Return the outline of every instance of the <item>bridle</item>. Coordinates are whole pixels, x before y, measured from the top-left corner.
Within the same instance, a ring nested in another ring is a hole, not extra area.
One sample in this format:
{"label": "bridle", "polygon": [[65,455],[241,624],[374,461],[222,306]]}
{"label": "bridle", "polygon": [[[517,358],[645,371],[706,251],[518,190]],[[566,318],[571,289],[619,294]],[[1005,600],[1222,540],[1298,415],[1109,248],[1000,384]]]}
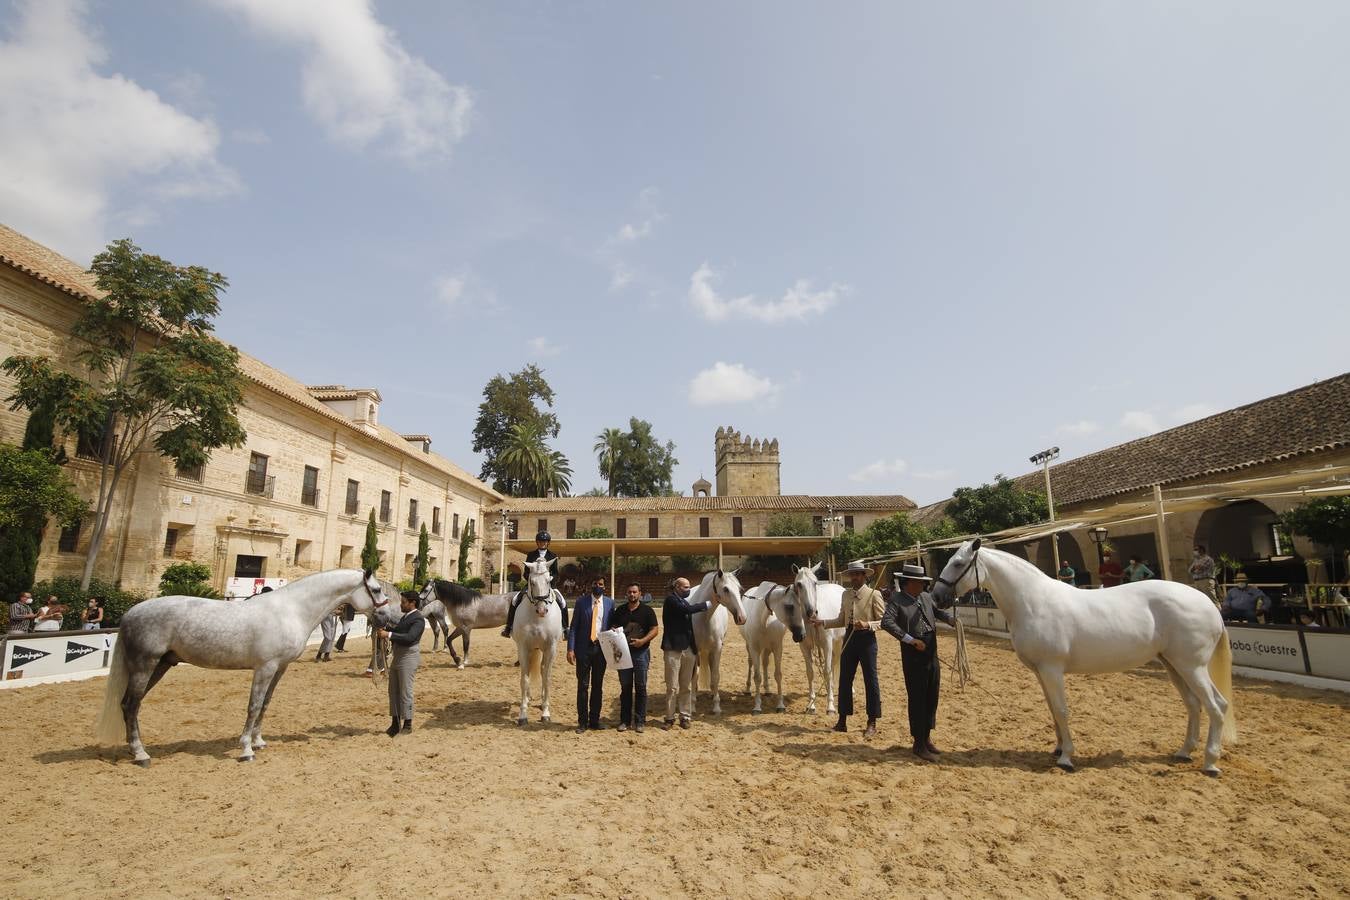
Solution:
{"label": "bridle", "polygon": [[[377,598],[369,585],[369,577],[363,573],[362,586],[371,600],[373,607],[377,610],[389,604],[389,599],[385,598],[382,602]],[[383,588],[381,588],[381,596],[383,596]]]}
{"label": "bridle", "polygon": [[965,567],[957,577],[953,580],[949,580],[940,575],[934,580],[948,587],[955,597],[956,591],[956,586],[974,567],[977,586],[976,590],[982,592],[982,585],[979,570],[976,566],[978,559],[979,548],[977,546],[973,551],[970,558]]}

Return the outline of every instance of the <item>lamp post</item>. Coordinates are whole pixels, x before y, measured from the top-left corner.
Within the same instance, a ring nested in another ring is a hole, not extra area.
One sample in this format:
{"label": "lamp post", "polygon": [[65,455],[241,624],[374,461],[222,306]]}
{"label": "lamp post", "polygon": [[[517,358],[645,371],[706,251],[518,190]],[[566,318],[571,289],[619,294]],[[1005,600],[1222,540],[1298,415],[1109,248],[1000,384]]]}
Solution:
{"label": "lamp post", "polygon": [[[828,524],[831,543],[836,536],[836,524],[842,525],[843,520],[842,517],[835,515],[833,506],[827,506],[827,513],[823,521]],[[832,551],[829,556],[829,566],[830,580],[833,581],[836,575],[835,566],[835,560]]]}
{"label": "lamp post", "polygon": [[[1059,456],[1060,448],[1054,447],[1037,453],[1029,458],[1030,463],[1043,465],[1044,471],[1049,519],[1051,523],[1055,523],[1055,510],[1053,500],[1049,470],[1050,462]],[[1057,534],[1052,533],[1050,537],[1052,543],[1055,577],[1058,577],[1058,573],[1061,566],[1059,554]]]}
{"label": "lamp post", "polygon": [[1097,526],[1089,529],[1088,533],[1090,538],[1096,546],[1097,555],[1099,566],[1099,573],[1103,564],[1102,548],[1108,536],[1108,529],[1101,526]]}
{"label": "lamp post", "polygon": [[500,512],[495,524],[500,528],[501,554],[498,561],[499,571],[499,593],[507,593],[505,583],[506,569],[505,545],[508,529],[510,528],[509,509],[503,508]]}

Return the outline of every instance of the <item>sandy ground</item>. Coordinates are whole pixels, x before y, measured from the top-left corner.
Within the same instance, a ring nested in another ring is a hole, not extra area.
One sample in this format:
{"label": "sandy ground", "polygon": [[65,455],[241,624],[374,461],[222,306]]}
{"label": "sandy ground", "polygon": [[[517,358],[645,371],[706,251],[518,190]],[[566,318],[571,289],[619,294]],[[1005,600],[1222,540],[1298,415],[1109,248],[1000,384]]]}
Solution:
{"label": "sandy ground", "polygon": [[[444,654],[423,653],[415,733],[392,740],[383,734],[387,699],[362,677],[364,640],[332,664],[295,663],[279,686],[264,731],[270,746],[249,766],[232,762],[246,701],[248,675],[177,667],[149,697],[141,721],[153,768],[133,767],[124,748],[96,747],[89,738],[104,679],[0,692],[0,739],[7,772],[0,882],[8,896],[393,896],[417,891],[439,895],[778,896],[823,892],[851,896],[1343,896],[1350,892],[1350,698],[1239,679],[1241,746],[1225,759],[1219,781],[1166,759],[1182,738],[1185,710],[1159,670],[1069,680],[1080,770],[1068,775],[1051,766],[1052,732],[1038,687],[1000,640],[973,637],[969,651],[978,687],[945,688],[935,741],[947,751],[941,765],[924,764],[908,754],[898,650],[883,636],[884,730],[876,742],[829,731],[830,717],[803,714],[804,668],[796,646],[784,653],[790,711],[753,716],[743,693],[745,648],[737,634],[729,643],[723,717],[700,716],[688,732],[657,726],[640,735],[611,730],[575,736],[575,679],[560,655],[551,726],[513,724],[518,682],[512,643],[479,631],[473,668],[459,672]],[[617,678],[608,674],[609,723],[617,721]]]}

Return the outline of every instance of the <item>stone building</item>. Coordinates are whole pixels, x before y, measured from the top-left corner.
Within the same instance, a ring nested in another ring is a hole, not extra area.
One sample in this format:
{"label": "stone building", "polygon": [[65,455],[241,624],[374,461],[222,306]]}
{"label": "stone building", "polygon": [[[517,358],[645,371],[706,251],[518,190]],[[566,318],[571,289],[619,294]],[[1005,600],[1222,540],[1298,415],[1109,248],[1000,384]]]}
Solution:
{"label": "stone building", "polygon": [[717,496],[776,496],[780,494],[780,467],[778,439],[766,440],[752,439],[729,427],[719,427],[715,436],[715,460]]}
{"label": "stone building", "polygon": [[[96,567],[96,575],[134,590],[153,592],[166,565],[188,559],[209,565],[218,588],[230,577],[293,579],[323,569],[359,565],[369,510],[375,509],[380,531],[381,577],[397,581],[410,575],[423,521],[431,534],[431,573],[454,577],[462,531],[473,523],[476,534],[483,535],[483,510],[503,497],[445,457],[433,453],[428,435],[400,433],[379,422],[379,390],[332,385],[309,387],[243,353],[239,363],[247,381],[238,417],[248,436],[243,447],[217,450],[199,471],[183,471],[156,454],[145,454],[124,477]],[[0,225],[0,356],[43,354],[73,368],[76,347],[69,337],[81,305],[99,294],[91,276],[77,264]],[[91,527],[82,523],[69,529],[49,528],[43,539],[38,578],[81,573]],[[71,440],[67,472],[88,497],[96,495],[98,466]],[[28,413],[0,407],[0,441],[20,442]],[[472,572],[482,573],[482,540],[470,552]],[[0,397],[11,394],[14,382],[0,374]]]}

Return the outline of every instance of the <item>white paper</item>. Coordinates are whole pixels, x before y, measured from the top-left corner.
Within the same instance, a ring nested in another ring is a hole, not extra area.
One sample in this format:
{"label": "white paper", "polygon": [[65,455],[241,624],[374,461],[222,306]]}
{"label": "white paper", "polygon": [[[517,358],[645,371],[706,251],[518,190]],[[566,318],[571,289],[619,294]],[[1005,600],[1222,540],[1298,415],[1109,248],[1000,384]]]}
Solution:
{"label": "white paper", "polygon": [[599,633],[599,641],[607,666],[620,670],[631,669],[633,665],[630,649],[626,637],[621,629],[616,628]]}

